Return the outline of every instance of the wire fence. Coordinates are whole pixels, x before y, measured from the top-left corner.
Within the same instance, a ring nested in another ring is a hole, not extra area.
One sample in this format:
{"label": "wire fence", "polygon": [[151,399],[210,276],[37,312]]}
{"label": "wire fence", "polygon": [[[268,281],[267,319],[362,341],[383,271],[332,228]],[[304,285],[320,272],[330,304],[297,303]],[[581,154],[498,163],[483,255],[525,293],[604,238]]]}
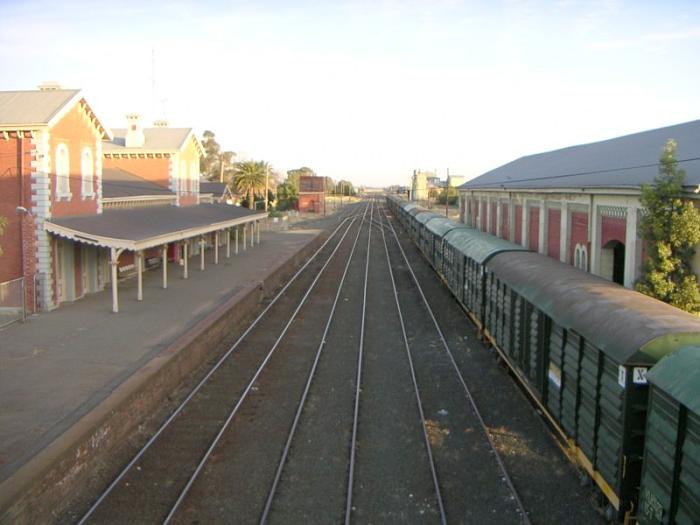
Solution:
{"label": "wire fence", "polygon": [[19,278],[6,282],[0,283],[0,328],[8,325],[17,321],[23,321],[26,319],[25,288],[24,278]]}

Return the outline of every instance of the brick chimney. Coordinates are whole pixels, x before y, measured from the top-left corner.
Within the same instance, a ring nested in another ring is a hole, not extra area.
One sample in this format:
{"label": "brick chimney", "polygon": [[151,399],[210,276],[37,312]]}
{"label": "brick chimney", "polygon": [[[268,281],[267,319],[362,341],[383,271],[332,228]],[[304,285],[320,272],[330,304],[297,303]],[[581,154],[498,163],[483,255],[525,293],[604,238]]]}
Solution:
{"label": "brick chimney", "polygon": [[41,91],[48,91],[61,90],[62,86],[56,81],[52,81],[48,80],[50,81],[44,81],[37,87]]}
{"label": "brick chimney", "polygon": [[141,116],[138,114],[126,114],[127,124],[127,129],[125,139],[125,146],[128,148],[136,148],[143,147],[145,142],[145,136],[140,122]]}

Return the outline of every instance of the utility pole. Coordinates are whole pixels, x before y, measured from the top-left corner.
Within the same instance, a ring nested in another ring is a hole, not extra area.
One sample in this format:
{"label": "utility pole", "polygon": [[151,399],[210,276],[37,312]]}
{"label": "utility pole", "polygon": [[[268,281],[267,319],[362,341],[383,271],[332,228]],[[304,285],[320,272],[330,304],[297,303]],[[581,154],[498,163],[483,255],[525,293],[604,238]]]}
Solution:
{"label": "utility pole", "polygon": [[265,186],[264,203],[264,207],[266,213],[268,210],[268,195],[269,173],[269,166],[266,162]]}
{"label": "utility pole", "polygon": [[447,168],[446,192],[446,215],[445,213],[446,218],[449,218],[449,191],[450,185],[449,168]]}

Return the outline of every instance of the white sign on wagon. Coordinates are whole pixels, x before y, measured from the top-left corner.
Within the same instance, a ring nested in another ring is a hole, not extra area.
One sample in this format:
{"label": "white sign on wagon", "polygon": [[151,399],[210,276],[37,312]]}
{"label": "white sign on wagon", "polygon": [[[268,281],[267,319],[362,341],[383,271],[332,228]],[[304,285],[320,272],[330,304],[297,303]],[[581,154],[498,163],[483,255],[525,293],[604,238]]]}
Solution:
{"label": "white sign on wagon", "polygon": [[619,365],[618,372],[618,384],[623,388],[625,388],[626,384],[626,369],[623,365]]}

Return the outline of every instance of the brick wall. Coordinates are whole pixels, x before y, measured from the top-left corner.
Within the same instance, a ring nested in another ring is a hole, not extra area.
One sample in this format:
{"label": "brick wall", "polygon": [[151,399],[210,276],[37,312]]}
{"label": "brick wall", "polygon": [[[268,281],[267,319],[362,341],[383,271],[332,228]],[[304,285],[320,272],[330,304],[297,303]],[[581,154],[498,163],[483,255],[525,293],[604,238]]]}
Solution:
{"label": "brick wall", "polygon": [[605,246],[608,242],[615,240],[624,244],[626,239],[626,220],[621,218],[603,216],[601,219],[601,247]]}
{"label": "brick wall", "polygon": [[490,227],[489,232],[493,235],[497,235],[497,210],[498,202],[492,202],[490,209]]}
{"label": "brick wall", "polygon": [[558,209],[547,209],[548,216],[547,243],[547,255],[557,260],[560,258],[560,243],[561,221],[561,211]]}
{"label": "brick wall", "polygon": [[514,229],[515,227],[514,236],[514,242],[518,244],[522,244],[522,206],[517,204],[514,208],[515,217],[514,215]]}
{"label": "brick wall", "polygon": [[[52,179],[51,206],[51,215],[55,217],[91,214],[96,214],[98,210],[98,201],[97,194],[98,178],[95,172],[93,176],[93,197],[84,197],[82,193],[82,168],[81,161],[83,149],[88,148],[91,152],[93,163],[93,171],[96,172],[98,153],[96,145],[99,139],[91,122],[87,119],[84,111],[78,103],[50,130],[49,149],[52,161],[49,167]],[[68,148],[70,168],[70,185],[71,199],[57,198],[55,154],[58,144],[64,144]]]}
{"label": "brick wall", "polygon": [[508,203],[501,203],[501,237],[508,240],[510,235],[509,226],[509,207]]}
{"label": "brick wall", "polygon": [[528,233],[529,239],[528,246],[530,250],[537,252],[539,249],[539,219],[540,211],[539,207],[534,206],[529,209],[529,226]]}
{"label": "brick wall", "polygon": [[148,158],[144,154],[142,158],[117,158],[106,156],[103,159],[103,169],[114,168],[119,168],[145,179],[166,189],[170,189],[169,175],[170,165],[170,159],[164,156]]}

